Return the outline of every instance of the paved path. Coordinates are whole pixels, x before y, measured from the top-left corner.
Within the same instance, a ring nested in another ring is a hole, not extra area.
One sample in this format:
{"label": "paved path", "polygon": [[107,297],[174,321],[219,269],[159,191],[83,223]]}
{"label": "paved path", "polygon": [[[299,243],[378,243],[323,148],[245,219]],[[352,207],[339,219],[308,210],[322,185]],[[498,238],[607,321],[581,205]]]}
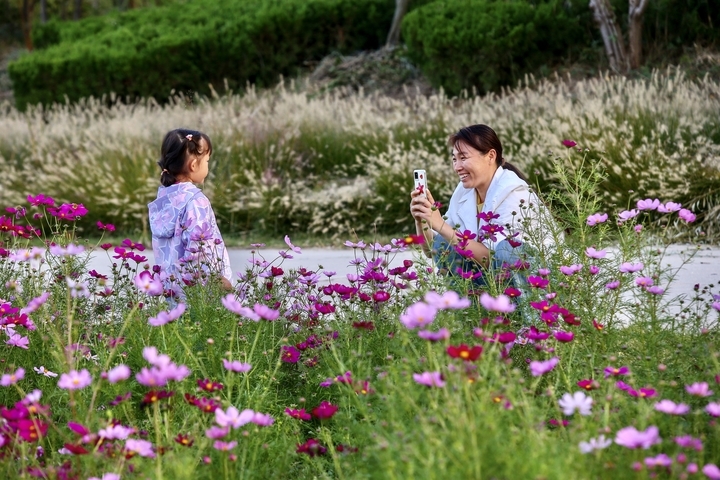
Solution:
{"label": "paved path", "polygon": [[[701,247],[678,245],[671,245],[661,263],[662,267],[669,266],[674,269],[681,267],[683,260],[683,252],[697,250],[693,260],[682,267],[668,290],[666,295],[692,294],[694,285],[699,284],[703,287],[713,283],[713,293],[720,293],[720,247]],[[315,269],[320,266],[325,270],[337,272],[332,281],[343,282],[347,273],[356,273],[356,267],[350,263],[355,258],[352,249],[323,249],[310,248],[302,250],[302,254],[293,254],[295,258],[282,260],[283,269],[301,268]],[[244,271],[253,257],[252,251],[247,249],[230,249],[229,254],[233,272]],[[109,262],[104,252],[97,252],[91,262],[90,267],[101,271],[109,271]],[[413,252],[402,252],[391,256],[391,266],[398,266],[406,259],[413,259]],[[278,256],[278,251],[273,249],[264,249],[259,251],[267,261],[274,261]],[[147,251],[143,253],[153,262],[152,252]]]}

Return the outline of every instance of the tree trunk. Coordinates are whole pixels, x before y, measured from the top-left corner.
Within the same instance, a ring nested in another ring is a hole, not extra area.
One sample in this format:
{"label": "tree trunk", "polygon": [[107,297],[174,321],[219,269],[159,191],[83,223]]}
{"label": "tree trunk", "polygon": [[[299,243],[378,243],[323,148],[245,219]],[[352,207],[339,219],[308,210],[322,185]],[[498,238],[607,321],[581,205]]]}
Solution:
{"label": "tree trunk", "polygon": [[621,31],[618,26],[610,4],[608,0],[590,0],[589,6],[593,11],[594,19],[598,25],[600,31],[611,68],[615,72],[620,73],[624,73],[628,71],[628,65],[627,56],[625,52],[624,43]]}
{"label": "tree trunk", "polygon": [[640,67],[642,63],[642,30],[643,16],[650,0],[629,0],[629,15],[628,19],[629,25],[629,40],[630,62],[630,68],[635,69]]}
{"label": "tree trunk", "polygon": [[40,15],[41,22],[44,24],[47,23],[48,18],[47,17],[47,0],[41,0],[40,3],[41,8]]}
{"label": "tree trunk", "polygon": [[82,18],[82,0],[75,0],[74,11],[74,17],[73,15],[74,20],[78,20]]}
{"label": "tree trunk", "polygon": [[32,32],[32,23],[35,3],[34,0],[23,0],[21,14],[21,28],[25,45],[28,51],[32,51],[33,47],[31,34]]}
{"label": "tree trunk", "polygon": [[394,46],[398,44],[400,39],[400,28],[402,20],[407,10],[410,0],[396,0],[396,7],[390,30],[386,42],[386,46]]}

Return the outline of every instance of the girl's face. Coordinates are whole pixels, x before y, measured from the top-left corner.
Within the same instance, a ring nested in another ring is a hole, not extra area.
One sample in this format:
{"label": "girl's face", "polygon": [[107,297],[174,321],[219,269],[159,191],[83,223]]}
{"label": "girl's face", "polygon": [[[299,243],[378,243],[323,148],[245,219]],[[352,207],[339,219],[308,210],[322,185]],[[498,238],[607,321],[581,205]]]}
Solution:
{"label": "girl's face", "polygon": [[209,172],[209,163],[210,155],[208,146],[205,139],[201,139],[200,149],[205,153],[198,157],[191,157],[189,164],[189,177],[192,182],[198,184],[203,183]]}
{"label": "girl's face", "polygon": [[486,191],[490,183],[497,168],[496,161],[496,152],[492,148],[487,154],[483,154],[472,147],[462,142],[458,142],[454,147],[452,151],[452,160],[453,168],[458,175],[464,187],[469,189],[472,188],[481,191]]}

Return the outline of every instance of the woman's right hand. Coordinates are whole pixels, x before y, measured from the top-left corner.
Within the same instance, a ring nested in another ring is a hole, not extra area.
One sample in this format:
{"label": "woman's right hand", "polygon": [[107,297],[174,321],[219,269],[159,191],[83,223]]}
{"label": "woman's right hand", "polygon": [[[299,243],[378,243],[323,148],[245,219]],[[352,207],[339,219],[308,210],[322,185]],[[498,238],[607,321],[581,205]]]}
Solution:
{"label": "woman's right hand", "polygon": [[432,207],[435,202],[430,191],[426,188],[423,193],[417,189],[413,189],[411,193],[411,199],[410,210],[411,214],[417,223],[425,222],[431,228],[441,225],[442,217],[438,209]]}

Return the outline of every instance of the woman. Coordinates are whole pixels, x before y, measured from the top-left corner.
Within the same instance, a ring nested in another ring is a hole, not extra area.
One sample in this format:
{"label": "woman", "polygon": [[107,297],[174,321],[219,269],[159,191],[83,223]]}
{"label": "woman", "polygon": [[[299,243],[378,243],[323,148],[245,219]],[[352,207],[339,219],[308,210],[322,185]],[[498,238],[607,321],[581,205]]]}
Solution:
{"label": "woman", "polygon": [[[501,143],[495,132],[487,125],[472,125],[461,129],[449,137],[449,144],[452,148],[452,167],[461,180],[452,197],[444,220],[439,210],[433,206],[435,202],[430,192],[412,191],[410,211],[415,220],[417,233],[426,237],[426,245],[433,244],[432,253],[438,266],[452,273],[457,273],[457,268],[464,268],[463,257],[456,252],[454,247],[461,241],[467,241],[463,248],[465,256],[484,267],[500,268],[503,263],[516,263],[525,247],[517,248],[528,240],[536,248],[554,243],[549,227],[554,224],[547,210],[529,188],[526,178],[518,169],[503,160]],[[467,231],[475,235],[474,239],[467,240]],[[430,249],[426,247],[426,254],[430,255]]]}

